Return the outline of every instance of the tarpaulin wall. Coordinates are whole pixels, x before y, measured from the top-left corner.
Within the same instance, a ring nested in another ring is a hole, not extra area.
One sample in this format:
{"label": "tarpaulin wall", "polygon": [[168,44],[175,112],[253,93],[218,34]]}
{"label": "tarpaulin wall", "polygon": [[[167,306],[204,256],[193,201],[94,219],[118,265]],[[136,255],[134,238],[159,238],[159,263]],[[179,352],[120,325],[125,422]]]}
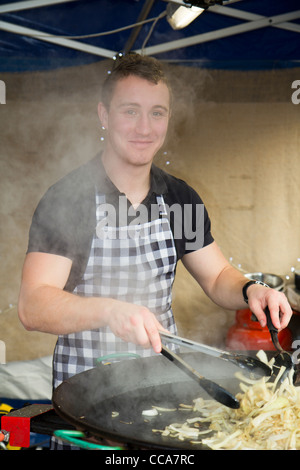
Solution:
{"label": "tarpaulin wall", "polygon": [[[206,70],[172,65],[169,70],[176,89],[176,105],[169,137],[165,147],[157,157],[156,163],[168,171],[187,180],[202,195],[211,216],[213,233],[225,256],[248,271],[261,271],[284,275],[289,273],[299,255],[300,225],[299,201],[300,149],[299,118],[300,106],[292,102],[292,83],[300,78],[298,69],[247,72],[243,71]],[[101,96],[101,84],[107,73],[107,60],[79,67],[70,67],[41,72],[6,73],[2,75],[7,87],[6,105],[0,105],[1,135],[0,157],[1,215],[1,260],[0,275],[1,339],[7,343],[7,360],[23,360],[51,354],[55,340],[53,336],[25,331],[19,323],[15,307],[17,300],[22,266],[27,244],[28,231],[34,208],[47,188],[59,178],[93,156],[101,147],[101,131],[97,115],[97,104]],[[222,345],[229,326],[234,322],[234,313],[221,310],[210,302],[179,265],[174,297],[174,309],[181,333],[210,344]]]}

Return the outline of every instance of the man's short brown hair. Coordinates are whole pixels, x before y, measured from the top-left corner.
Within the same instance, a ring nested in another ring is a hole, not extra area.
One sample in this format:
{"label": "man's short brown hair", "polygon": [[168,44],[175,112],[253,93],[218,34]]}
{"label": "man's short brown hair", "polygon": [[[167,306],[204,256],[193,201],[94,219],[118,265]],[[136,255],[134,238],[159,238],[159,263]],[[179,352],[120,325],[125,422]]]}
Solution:
{"label": "man's short brown hair", "polygon": [[102,95],[102,100],[107,109],[109,108],[110,102],[117,82],[120,80],[129,76],[134,76],[142,78],[152,83],[157,84],[161,81],[168,86],[171,99],[171,91],[169,83],[164,71],[162,64],[155,58],[134,53],[128,53],[117,58],[113,68],[103,84]]}

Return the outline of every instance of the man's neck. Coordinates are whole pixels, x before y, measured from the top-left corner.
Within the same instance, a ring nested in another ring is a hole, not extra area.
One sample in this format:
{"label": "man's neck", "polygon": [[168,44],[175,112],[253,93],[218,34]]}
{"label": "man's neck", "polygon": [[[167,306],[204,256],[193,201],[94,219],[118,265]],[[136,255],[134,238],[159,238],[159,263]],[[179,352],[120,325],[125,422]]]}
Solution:
{"label": "man's neck", "polygon": [[102,159],[103,165],[108,176],[112,182],[118,189],[122,193],[124,193],[133,206],[137,206],[144,200],[148,193],[150,188],[150,172],[152,163],[145,165],[133,165],[123,164],[119,162],[117,164],[104,153],[103,152]]}

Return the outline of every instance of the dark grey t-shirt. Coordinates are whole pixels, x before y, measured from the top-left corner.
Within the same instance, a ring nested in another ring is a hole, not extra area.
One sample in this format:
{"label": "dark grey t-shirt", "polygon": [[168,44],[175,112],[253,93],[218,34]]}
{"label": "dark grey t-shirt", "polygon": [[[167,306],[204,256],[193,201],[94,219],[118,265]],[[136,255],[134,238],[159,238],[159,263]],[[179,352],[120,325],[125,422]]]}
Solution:
{"label": "dark grey t-shirt", "polygon": [[[107,205],[115,208],[115,221],[117,225],[124,222],[129,224],[140,217],[146,217],[150,220],[160,217],[159,208],[156,201],[156,195],[162,195],[167,209],[176,248],[177,260],[181,259],[186,253],[192,252],[210,244],[213,240],[210,220],[205,207],[199,195],[186,183],[153,165],[151,171],[151,189],[142,204],[145,210],[133,209],[125,195],[120,193],[107,176],[102,164],[101,155],[97,155],[95,158],[67,175],[50,187],[38,205],[33,216],[29,237],[28,252],[42,252],[63,256],[72,260],[71,272],[65,290],[73,291],[85,270],[96,225],[96,206],[95,195],[96,189],[105,195]],[[126,205],[126,210],[124,215],[124,200]]]}

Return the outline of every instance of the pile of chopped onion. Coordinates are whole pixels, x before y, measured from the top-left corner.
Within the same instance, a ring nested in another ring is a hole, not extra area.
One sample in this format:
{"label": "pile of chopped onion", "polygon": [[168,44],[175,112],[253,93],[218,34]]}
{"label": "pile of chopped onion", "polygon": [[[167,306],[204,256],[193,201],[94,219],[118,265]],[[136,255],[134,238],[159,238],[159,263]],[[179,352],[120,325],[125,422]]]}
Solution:
{"label": "pile of chopped onion", "polygon": [[[213,400],[195,399],[192,408],[197,414],[195,418],[188,419],[182,424],[175,423],[168,426],[163,430],[159,431],[163,435],[183,440],[188,440],[192,443],[200,443],[214,450],[251,450],[293,450],[300,449],[300,388],[293,385],[293,369],[281,383],[280,378],[286,369],[282,367],[274,382],[265,377],[258,380],[251,380],[239,373],[235,375],[240,381],[241,392],[237,394],[240,404],[240,409],[231,409]],[[210,433],[209,437],[204,435]]]}

